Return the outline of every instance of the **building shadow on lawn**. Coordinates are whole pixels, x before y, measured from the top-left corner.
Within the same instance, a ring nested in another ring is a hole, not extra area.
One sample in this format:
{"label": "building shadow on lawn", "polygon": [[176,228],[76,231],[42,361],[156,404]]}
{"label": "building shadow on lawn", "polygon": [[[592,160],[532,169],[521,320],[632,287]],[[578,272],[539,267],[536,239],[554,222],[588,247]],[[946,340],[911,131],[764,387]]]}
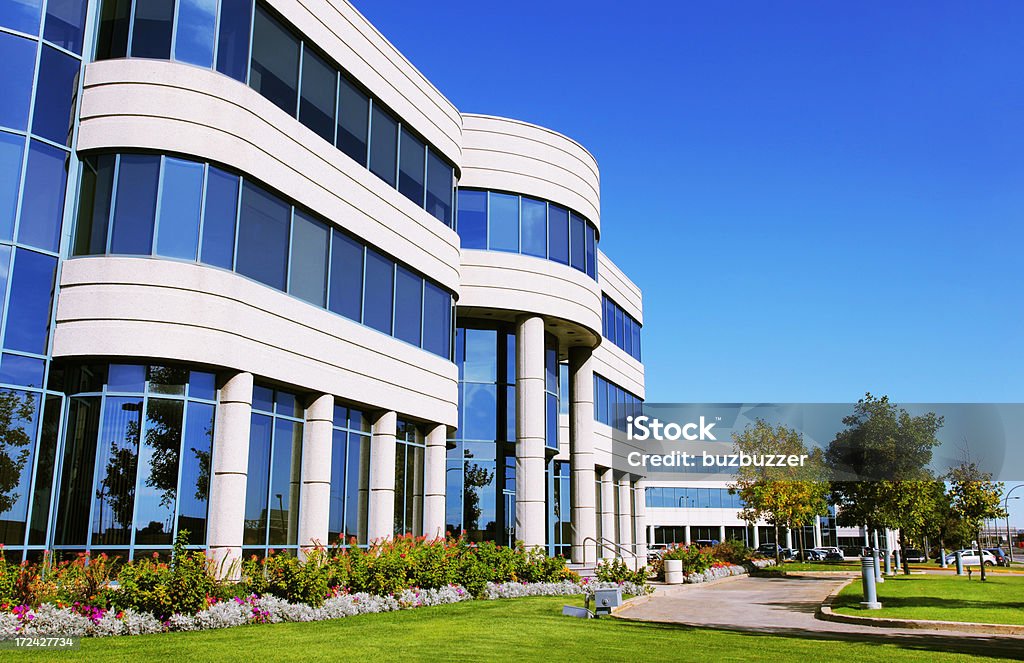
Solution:
{"label": "building shadow on lawn", "polygon": [[643,622],[631,620],[622,620],[655,628],[685,631],[712,630],[756,637],[765,635],[809,641],[832,642],[853,642],[889,645],[908,650],[949,653],[976,657],[1024,660],[1024,638],[1010,636],[937,634],[933,632],[905,633],[823,631],[800,628],[772,627],[760,627],[740,628],[733,625],[718,625],[710,624],[699,626],[662,622]]}

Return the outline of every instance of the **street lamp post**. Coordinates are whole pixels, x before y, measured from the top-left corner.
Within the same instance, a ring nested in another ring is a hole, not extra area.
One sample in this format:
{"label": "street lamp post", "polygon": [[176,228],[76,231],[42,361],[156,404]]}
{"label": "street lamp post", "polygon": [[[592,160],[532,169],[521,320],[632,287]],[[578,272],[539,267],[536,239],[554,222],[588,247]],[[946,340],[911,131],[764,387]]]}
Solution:
{"label": "street lamp post", "polygon": [[[1013,542],[1010,530],[1009,521],[1008,502],[1012,493],[1019,488],[1021,488],[1024,484],[1020,484],[1010,489],[1004,499],[1004,511],[1006,514],[1006,522],[1008,541],[1007,539],[1009,560],[1012,565],[1013,559]],[[1020,497],[1014,497],[1011,499],[1020,499]]]}

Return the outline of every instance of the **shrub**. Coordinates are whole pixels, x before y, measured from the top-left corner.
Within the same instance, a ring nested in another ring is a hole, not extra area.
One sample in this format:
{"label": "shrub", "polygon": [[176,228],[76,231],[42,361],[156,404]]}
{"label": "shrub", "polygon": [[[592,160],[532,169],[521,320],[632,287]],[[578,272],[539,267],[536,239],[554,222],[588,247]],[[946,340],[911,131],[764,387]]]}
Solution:
{"label": "shrub", "polygon": [[251,594],[263,595],[269,594],[293,603],[301,603],[316,607],[321,606],[328,595],[328,578],[329,574],[325,561],[325,552],[318,547],[306,552],[305,560],[301,560],[295,556],[286,553],[271,555],[261,560],[254,557],[243,563],[243,581]]}
{"label": "shrub", "polygon": [[742,565],[750,562],[755,557],[755,551],[747,546],[742,541],[734,540],[729,540],[715,545],[712,549],[713,556],[718,560],[729,564]]}
{"label": "shrub", "polygon": [[604,582],[623,583],[628,582],[640,585],[644,585],[647,580],[647,570],[645,566],[636,571],[632,570],[622,559],[618,558],[600,560],[594,572],[598,581]]}
{"label": "shrub", "polygon": [[175,540],[170,565],[160,561],[158,554],[154,553],[152,558],[145,558],[125,564],[117,575],[119,589],[109,593],[111,604],[118,609],[152,613],[159,620],[167,620],[173,613],[194,614],[208,607],[208,597],[218,595],[218,583],[208,560],[202,551],[189,551],[185,548],[189,532],[183,529]]}
{"label": "shrub", "polygon": [[702,573],[708,569],[714,564],[715,560],[710,548],[700,548],[696,546],[679,545],[674,547],[668,548],[662,556],[662,560],[679,560],[683,562],[683,573],[687,575],[694,573]]}

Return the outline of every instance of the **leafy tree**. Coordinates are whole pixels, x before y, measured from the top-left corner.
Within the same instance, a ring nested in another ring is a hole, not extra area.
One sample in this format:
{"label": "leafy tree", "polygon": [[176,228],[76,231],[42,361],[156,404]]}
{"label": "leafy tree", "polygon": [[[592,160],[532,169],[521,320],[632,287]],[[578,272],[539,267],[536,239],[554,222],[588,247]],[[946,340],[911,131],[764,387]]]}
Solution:
{"label": "leafy tree", "polygon": [[[878,399],[868,392],[856,405],[853,413],[842,420],[847,429],[838,432],[826,451],[825,458],[832,479],[831,500],[837,507],[837,523],[844,526],[866,525],[872,531],[880,529],[899,529],[901,533],[899,544],[905,561],[908,538],[923,531],[921,523],[933,512],[936,505],[935,478],[929,468],[934,449],[940,443],[936,436],[943,423],[943,417],[930,413],[914,417],[888,400],[886,395]],[[909,568],[905,563],[903,570],[909,574]]]}
{"label": "leafy tree", "polygon": [[[1002,518],[1006,516],[1006,512],[1001,505],[1004,484],[993,482],[991,473],[983,472],[974,462],[966,461],[951,469],[947,475],[949,481],[952,511],[972,532],[981,557],[980,541],[984,520]],[[980,557],[981,581],[987,581],[984,560]]]}
{"label": "leafy tree", "polygon": [[36,409],[36,398],[28,394],[9,390],[0,391],[0,515],[14,508],[22,494],[16,491],[19,487],[22,474],[31,457],[32,437],[28,431]]}
{"label": "leafy tree", "polygon": [[481,465],[467,460],[464,467],[463,486],[464,522],[464,529],[471,532],[480,529],[480,518],[482,514],[480,503],[482,489],[491,484],[496,473]]}
{"label": "leafy tree", "polygon": [[[751,524],[763,519],[774,527],[779,542],[779,527],[800,528],[813,523],[815,516],[827,514],[828,483],[824,479],[823,457],[820,450],[808,451],[800,433],[782,425],[775,427],[760,419],[733,436],[734,453],[744,453],[752,456],[773,454],[808,455],[807,462],[801,467],[767,467],[750,465],[738,469],[736,481],[729,486],[730,491],[739,494],[745,505],[738,516]],[[798,537],[800,550],[803,558],[803,537]],[[776,557],[778,561],[780,547],[776,546]]]}

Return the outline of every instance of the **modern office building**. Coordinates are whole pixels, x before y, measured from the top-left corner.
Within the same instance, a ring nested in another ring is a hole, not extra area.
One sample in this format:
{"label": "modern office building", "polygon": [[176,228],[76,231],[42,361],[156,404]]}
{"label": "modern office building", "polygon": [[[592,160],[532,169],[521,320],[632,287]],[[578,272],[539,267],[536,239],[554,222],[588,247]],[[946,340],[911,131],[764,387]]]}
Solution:
{"label": "modern office building", "polygon": [[461,113],[350,4],[337,0],[6,0],[0,6],[0,280],[0,540],[8,557],[36,559],[47,549],[136,556],[168,551],[176,532],[188,529],[190,543],[223,559],[323,543],[365,543],[401,534],[434,536],[465,531],[469,539],[523,542],[592,563],[599,554],[644,555],[646,532],[644,484],[611,448],[612,428],[645,397],[641,357],[642,293],[602,252],[599,167],[587,149],[556,132],[517,120]]}

